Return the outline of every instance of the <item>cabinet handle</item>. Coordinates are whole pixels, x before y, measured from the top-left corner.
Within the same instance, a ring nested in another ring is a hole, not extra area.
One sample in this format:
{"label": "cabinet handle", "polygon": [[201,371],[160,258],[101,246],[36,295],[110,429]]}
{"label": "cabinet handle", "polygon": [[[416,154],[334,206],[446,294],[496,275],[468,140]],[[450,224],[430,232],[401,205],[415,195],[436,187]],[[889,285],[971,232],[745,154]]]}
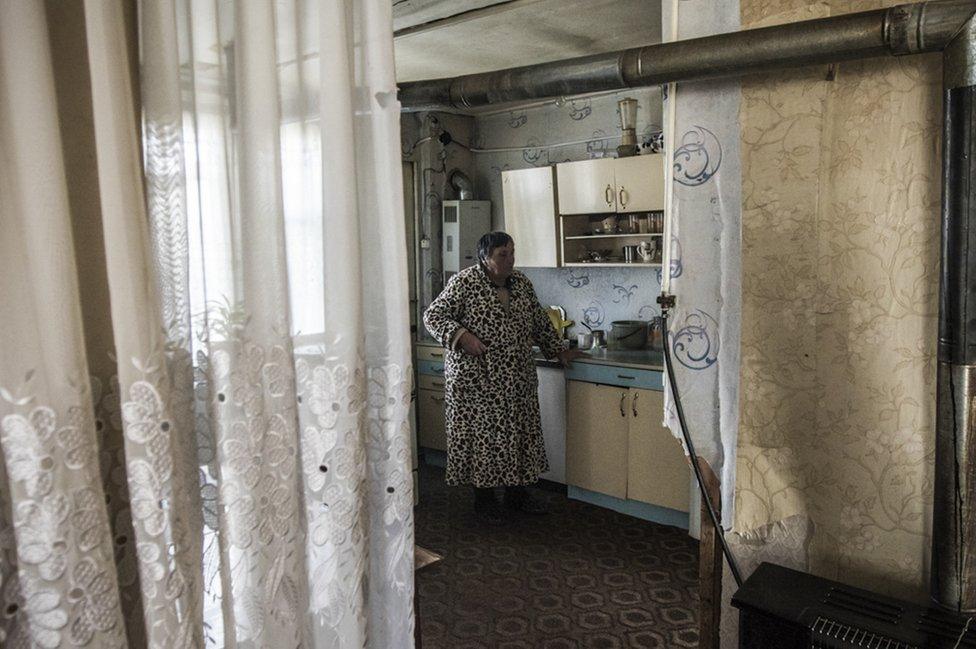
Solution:
{"label": "cabinet handle", "polygon": [[443,397],[439,397],[431,396],[431,399],[435,402],[439,403],[443,403],[446,399]]}
{"label": "cabinet handle", "polygon": [[625,189],[622,185],[618,190],[619,204],[622,207],[626,206],[626,202],[625,198],[626,194]]}
{"label": "cabinet handle", "polygon": [[613,202],[613,190],[612,185],[608,184],[605,190],[605,200],[608,206],[612,206]]}
{"label": "cabinet handle", "polygon": [[445,384],[441,382],[431,381],[431,385],[432,385],[436,387],[443,387],[446,385]]}
{"label": "cabinet handle", "polygon": [[620,412],[622,417],[625,417],[626,415],[624,408],[624,404],[627,394],[627,392],[622,392],[620,403]]}
{"label": "cabinet handle", "polygon": [[639,392],[635,392],[634,397],[632,403],[632,408],[633,416],[636,417],[638,416],[638,413],[636,405],[637,404],[637,400],[639,396]]}
{"label": "cabinet handle", "polygon": [[618,374],[617,378],[621,379],[632,380],[636,380],[636,376],[630,376]]}
{"label": "cabinet handle", "polygon": [[430,355],[433,357],[442,358],[443,356],[443,352],[430,352]]}

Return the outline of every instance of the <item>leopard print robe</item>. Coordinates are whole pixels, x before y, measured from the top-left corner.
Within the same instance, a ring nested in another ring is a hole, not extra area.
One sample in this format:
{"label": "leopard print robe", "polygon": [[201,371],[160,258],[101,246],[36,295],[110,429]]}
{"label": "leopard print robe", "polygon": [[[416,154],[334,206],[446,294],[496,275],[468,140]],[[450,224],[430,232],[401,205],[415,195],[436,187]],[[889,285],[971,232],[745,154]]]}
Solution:
{"label": "leopard print robe", "polygon": [[[445,288],[426,310],[424,320],[426,327],[447,349],[445,367],[445,397],[448,456],[445,482],[451,485],[469,484],[478,487],[533,484],[549,468],[541,429],[538,396],[538,382],[532,348],[536,343],[548,359],[562,351],[561,340],[537,298],[531,283],[523,273],[514,270],[507,283],[510,295],[507,311],[482,266],[477,265],[463,270],[452,277]],[[478,337],[488,349],[480,358],[450,347],[461,326]]]}

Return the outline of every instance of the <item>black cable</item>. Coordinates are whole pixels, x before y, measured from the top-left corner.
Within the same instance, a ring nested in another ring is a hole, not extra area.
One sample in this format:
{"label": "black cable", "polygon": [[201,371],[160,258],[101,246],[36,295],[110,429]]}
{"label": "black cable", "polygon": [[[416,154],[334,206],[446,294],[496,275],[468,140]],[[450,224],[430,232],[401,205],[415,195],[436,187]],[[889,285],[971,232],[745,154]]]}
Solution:
{"label": "black cable", "polygon": [[737,586],[741,587],[743,582],[738,565],[725,538],[724,531],[704,483],[702,472],[694,446],[687,427],[674,372],[670,352],[670,342],[668,316],[668,308],[662,308],[662,323],[663,347],[666,369],[680,425],[682,435],[686,444],[689,456],[702,497],[721,544],[723,552]]}

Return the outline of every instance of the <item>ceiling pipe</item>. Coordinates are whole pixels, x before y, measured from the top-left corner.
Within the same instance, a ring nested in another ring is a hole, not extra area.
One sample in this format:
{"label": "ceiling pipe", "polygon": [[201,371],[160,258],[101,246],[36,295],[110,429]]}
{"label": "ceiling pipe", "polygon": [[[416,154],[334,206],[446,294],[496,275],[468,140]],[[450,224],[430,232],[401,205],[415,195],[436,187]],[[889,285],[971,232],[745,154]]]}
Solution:
{"label": "ceiling pipe", "polygon": [[942,51],[976,10],[976,0],[944,0],[900,5],[889,8],[635,48],[615,52],[451,78],[400,83],[399,99],[404,110],[465,109],[544,98],[569,96],[674,82],[731,76],[810,65],[881,56]]}

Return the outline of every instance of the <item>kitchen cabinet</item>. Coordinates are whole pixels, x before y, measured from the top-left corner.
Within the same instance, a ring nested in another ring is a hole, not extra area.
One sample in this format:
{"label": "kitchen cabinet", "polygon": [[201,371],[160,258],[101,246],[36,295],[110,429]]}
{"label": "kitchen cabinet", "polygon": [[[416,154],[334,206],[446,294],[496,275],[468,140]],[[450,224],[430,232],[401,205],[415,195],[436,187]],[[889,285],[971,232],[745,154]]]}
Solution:
{"label": "kitchen cabinet", "polygon": [[664,191],[665,179],[663,154],[649,154],[639,156],[611,159],[607,158],[556,164],[558,203],[559,213],[563,215],[660,211],[664,210]]}
{"label": "kitchen cabinet", "polygon": [[562,484],[566,483],[565,457],[566,453],[566,382],[563,369],[559,368],[539,366],[537,370],[539,390],[540,421],[550,470],[542,474],[541,478]]}
{"label": "kitchen cabinet", "polygon": [[645,155],[614,159],[614,172],[616,192],[616,205],[618,213],[660,211],[664,209],[665,172],[663,154],[649,154]]}
{"label": "kitchen cabinet", "polygon": [[558,222],[556,211],[554,187],[554,173],[551,166],[535,168],[502,171],[502,183],[505,229],[514,239],[518,265],[524,267],[559,267]]}
{"label": "kitchen cabinet", "polygon": [[444,399],[443,389],[437,390],[419,388],[418,393],[418,446],[443,451],[447,451]]}
{"label": "kitchen cabinet", "polygon": [[614,174],[616,159],[604,158],[556,164],[559,214],[586,214],[612,212],[616,212],[616,187]]}
{"label": "kitchen cabinet", "polygon": [[624,499],[627,495],[627,472],[629,421],[624,408],[628,397],[628,388],[617,387],[567,380],[566,476],[567,484]]}
{"label": "kitchen cabinet", "polygon": [[682,445],[662,423],[663,413],[663,393],[639,388],[630,388],[630,420],[628,441],[627,498],[684,512],[689,511],[689,468]]}
{"label": "kitchen cabinet", "polygon": [[417,387],[417,446],[443,451],[447,449],[446,437],[444,393],[445,384],[443,376],[444,349],[440,346],[416,345]]}
{"label": "kitchen cabinet", "polygon": [[597,493],[683,512],[689,510],[689,468],[681,445],[661,423],[663,410],[663,393],[638,387],[614,386],[574,380],[567,380],[567,405],[566,454],[567,484]]}

